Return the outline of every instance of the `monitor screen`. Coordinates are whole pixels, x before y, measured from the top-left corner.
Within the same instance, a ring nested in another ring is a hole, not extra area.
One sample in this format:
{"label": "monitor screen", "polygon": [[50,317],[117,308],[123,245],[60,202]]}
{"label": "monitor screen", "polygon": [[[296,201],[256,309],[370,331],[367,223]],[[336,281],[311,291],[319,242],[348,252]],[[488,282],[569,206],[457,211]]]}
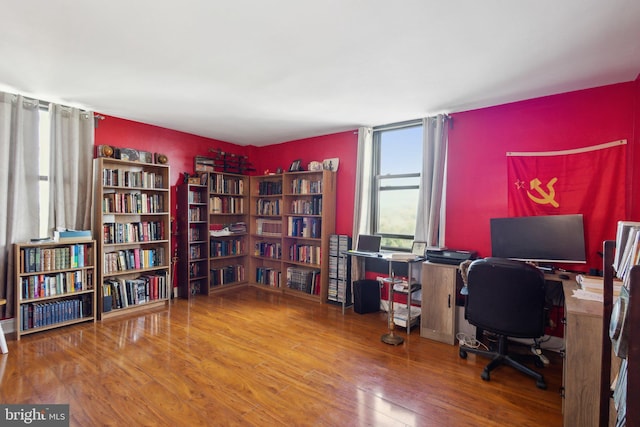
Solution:
{"label": "monitor screen", "polygon": [[494,218],[490,220],[492,256],[498,257],[540,262],[586,263],[583,215],[578,214],[574,215],[558,215],[500,218]]}

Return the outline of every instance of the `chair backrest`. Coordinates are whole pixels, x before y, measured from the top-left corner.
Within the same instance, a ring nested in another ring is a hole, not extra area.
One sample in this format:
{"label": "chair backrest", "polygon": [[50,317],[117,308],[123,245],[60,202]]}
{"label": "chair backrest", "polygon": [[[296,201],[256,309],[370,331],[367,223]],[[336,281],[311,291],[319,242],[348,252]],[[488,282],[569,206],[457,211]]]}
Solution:
{"label": "chair backrest", "polygon": [[468,270],[468,292],[465,308],[465,318],[472,324],[480,328],[496,333],[513,337],[526,338],[536,338],[544,335],[546,314],[545,309],[545,282],[543,273],[535,267],[524,262],[500,258],[484,258],[472,262]]}

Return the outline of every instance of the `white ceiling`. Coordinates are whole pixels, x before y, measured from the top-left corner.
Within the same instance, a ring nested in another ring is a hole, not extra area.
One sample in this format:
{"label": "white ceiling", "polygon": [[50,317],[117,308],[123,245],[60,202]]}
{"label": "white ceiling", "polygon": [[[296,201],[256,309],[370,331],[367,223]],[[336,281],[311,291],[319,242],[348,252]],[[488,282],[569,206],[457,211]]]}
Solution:
{"label": "white ceiling", "polygon": [[180,2],[157,0],[83,0],[23,1],[0,0],[0,90],[12,92],[243,145],[264,145],[348,130],[364,125],[380,125],[445,112],[454,112],[563,92],[634,80],[640,72],[640,1],[636,0],[327,0],[184,0]]}

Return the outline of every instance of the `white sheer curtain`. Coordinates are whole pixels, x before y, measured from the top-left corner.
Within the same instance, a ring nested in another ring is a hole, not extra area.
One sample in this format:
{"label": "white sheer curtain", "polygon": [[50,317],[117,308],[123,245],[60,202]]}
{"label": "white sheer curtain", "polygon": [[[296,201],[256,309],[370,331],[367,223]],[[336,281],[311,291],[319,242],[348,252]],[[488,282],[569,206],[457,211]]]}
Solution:
{"label": "white sheer curtain", "polygon": [[92,177],[92,162],[94,142],[94,117],[93,113],[54,104],[50,104],[51,133],[50,184],[49,228],[53,231],[57,228],[76,229],[91,229]]}
{"label": "white sheer curtain", "polygon": [[428,246],[444,246],[446,183],[445,179],[446,173],[446,164],[449,118],[445,115],[423,118],[423,161],[419,196],[417,220],[414,240],[427,242]]}
{"label": "white sheer curtain", "polygon": [[15,286],[14,275],[15,261],[12,243],[27,241],[33,237],[38,237],[39,209],[38,187],[39,183],[38,158],[39,138],[39,121],[38,102],[15,95],[0,92],[0,281],[0,298],[7,299],[4,316],[0,312],[0,317],[12,317],[14,312]]}
{"label": "white sheer curtain", "polygon": [[[371,190],[373,174],[372,166],[373,140],[373,129],[369,127],[361,127],[358,131],[358,141],[354,206],[353,226],[352,235],[354,246],[360,234],[369,234],[371,231]],[[361,279],[364,273],[361,269],[357,257],[354,257],[352,264],[352,276],[353,280]]]}

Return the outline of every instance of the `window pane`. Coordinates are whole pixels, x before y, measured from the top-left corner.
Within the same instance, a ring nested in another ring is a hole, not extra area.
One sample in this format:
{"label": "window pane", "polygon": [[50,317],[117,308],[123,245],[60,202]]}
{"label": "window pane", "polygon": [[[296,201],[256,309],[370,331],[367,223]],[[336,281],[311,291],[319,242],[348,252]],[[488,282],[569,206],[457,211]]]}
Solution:
{"label": "window pane", "polygon": [[400,234],[413,236],[415,228],[417,212],[418,192],[417,188],[408,190],[399,190],[381,191],[379,194],[379,219],[377,232],[384,234]]}
{"label": "window pane", "polygon": [[420,183],[420,176],[414,177],[405,177],[397,178],[381,177],[379,181],[380,187],[387,187],[408,186],[412,186],[419,187]]}
{"label": "window pane", "polygon": [[49,182],[40,180],[39,185],[39,237],[51,237],[48,228],[49,201]]}
{"label": "window pane", "polygon": [[385,131],[381,131],[380,172],[381,175],[410,173],[415,172],[419,173],[421,171],[422,151],[422,126],[409,127]]}
{"label": "window pane", "polygon": [[39,119],[40,126],[39,131],[40,152],[39,153],[39,172],[40,176],[48,177],[49,173],[49,164],[50,142],[49,144],[50,136],[50,116],[48,110],[40,110]]}

